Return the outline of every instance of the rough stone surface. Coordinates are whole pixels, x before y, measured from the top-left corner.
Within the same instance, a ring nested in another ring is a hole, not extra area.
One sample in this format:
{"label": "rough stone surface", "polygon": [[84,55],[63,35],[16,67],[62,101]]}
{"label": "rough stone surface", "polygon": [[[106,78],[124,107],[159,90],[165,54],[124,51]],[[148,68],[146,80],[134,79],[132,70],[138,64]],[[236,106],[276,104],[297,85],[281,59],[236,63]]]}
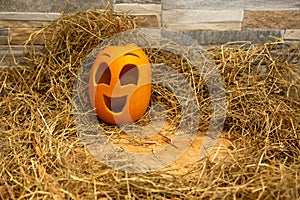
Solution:
{"label": "rough stone surface", "polygon": [[300,9],[300,1],[298,0],[245,0],[245,9],[248,10],[295,10]]}
{"label": "rough stone surface", "polygon": [[244,0],[216,0],[212,1],[204,0],[174,0],[176,1],[168,0],[162,0],[162,5],[164,10],[177,9],[181,9],[200,10],[211,10],[236,9],[243,9],[244,7]]}
{"label": "rough stone surface", "polygon": [[114,10],[120,11],[127,12],[135,14],[156,14],[160,15],[161,13],[161,5],[159,4],[129,4],[125,3],[123,4],[114,4],[113,6]]}
{"label": "rough stone surface", "polygon": [[24,57],[24,46],[18,46],[20,45],[14,46],[16,45],[11,45],[10,47],[7,45],[0,45],[0,67],[7,66],[12,66],[18,64],[16,63],[23,65],[21,64],[25,64],[27,61]]}
{"label": "rough stone surface", "polygon": [[17,20],[12,21],[10,20],[1,20],[0,23],[0,28],[18,28],[22,27],[27,28],[41,28],[48,25],[51,22],[43,21],[39,21],[29,20],[31,21]]}
{"label": "rough stone surface", "polygon": [[241,22],[243,19],[243,11],[241,10],[217,10],[219,11],[213,10],[185,10],[181,9],[183,10],[167,10],[163,12],[162,13],[162,21],[163,23],[172,24],[193,24],[207,22]]}
{"label": "rough stone surface", "polygon": [[[11,34],[11,39],[10,44],[13,45],[21,45],[25,44],[26,40],[28,40],[28,39],[32,33],[33,33],[41,29],[39,28],[10,28]],[[45,43],[44,38],[44,35],[38,35],[34,40],[34,44],[43,44]],[[48,36],[50,39],[50,33],[47,33],[45,36]]]}
{"label": "rough stone surface", "polygon": [[300,29],[288,29],[290,30],[286,30],[284,37],[285,39],[290,40],[300,40]]}
{"label": "rough stone surface", "polygon": [[245,29],[299,29],[300,27],[300,10],[292,10],[270,11],[247,11],[247,9],[244,13],[244,16],[242,28]]}
{"label": "rough stone surface", "polygon": [[161,2],[161,0],[114,0],[114,3],[135,3],[146,4],[150,3],[151,4],[160,4]]}
{"label": "rough stone surface", "polygon": [[69,11],[71,12],[79,10],[97,8],[102,8],[106,6],[108,1],[109,0],[84,0],[86,1],[78,0],[0,0],[0,8],[1,12],[65,12]]}
{"label": "rough stone surface", "polygon": [[178,30],[240,30],[241,28],[241,22],[221,22],[217,23],[206,23],[188,24],[168,24],[162,25],[166,28]]}
{"label": "rough stone surface", "polygon": [[249,41],[255,44],[261,44],[265,42],[270,41],[275,37],[279,38],[283,38],[284,34],[284,31],[276,30],[272,30],[268,31],[264,30],[235,30],[224,31],[202,30],[192,30],[190,31],[184,31],[182,32],[186,34],[195,40],[198,41],[199,44],[204,45],[215,45],[222,44],[230,42],[236,42],[241,41],[246,42],[244,41]]}
{"label": "rough stone surface", "polygon": [[232,9],[265,10],[279,10],[296,9],[300,9],[300,1],[298,0],[215,0],[211,1],[207,0],[174,0],[176,1],[168,0],[162,0],[163,8],[164,10],[175,9],[191,9],[191,10],[195,9],[199,10],[204,9],[218,10],[223,9]]}
{"label": "rough stone surface", "polygon": [[0,28],[0,45],[7,45],[11,40],[11,33],[9,28]]}
{"label": "rough stone surface", "polygon": [[21,21],[19,20],[26,21],[30,21],[34,20],[39,21],[51,21],[57,18],[62,14],[58,13],[54,13],[36,12],[0,12],[0,20],[12,20]]}
{"label": "rough stone surface", "polygon": [[158,15],[137,15],[137,25],[141,27],[159,27],[161,26],[160,22],[159,17]]}

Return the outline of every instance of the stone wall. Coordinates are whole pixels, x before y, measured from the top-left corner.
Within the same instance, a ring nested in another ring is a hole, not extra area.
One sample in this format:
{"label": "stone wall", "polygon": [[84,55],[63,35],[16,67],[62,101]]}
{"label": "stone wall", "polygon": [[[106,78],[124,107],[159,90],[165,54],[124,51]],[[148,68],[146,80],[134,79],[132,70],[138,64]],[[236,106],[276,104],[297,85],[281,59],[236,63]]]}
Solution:
{"label": "stone wall", "polygon": [[52,12],[57,13],[70,11],[72,12],[85,9],[98,8],[100,8],[106,6],[109,0],[56,0],[1,0],[0,4],[0,8],[1,12],[45,12],[47,13]]}
{"label": "stone wall", "polygon": [[116,10],[128,12],[132,15],[143,16],[146,20],[142,25],[149,27],[162,27],[184,31],[204,45],[225,43],[237,40],[250,41],[256,43],[264,42],[269,36],[292,40],[300,40],[300,4],[299,0],[199,0],[113,0],[38,0],[0,0],[0,57],[1,65],[5,65],[7,60],[12,61],[11,50],[14,52],[15,56],[22,56],[22,45],[31,33],[47,24],[57,17],[63,12],[71,12],[88,9],[103,8],[107,5]]}

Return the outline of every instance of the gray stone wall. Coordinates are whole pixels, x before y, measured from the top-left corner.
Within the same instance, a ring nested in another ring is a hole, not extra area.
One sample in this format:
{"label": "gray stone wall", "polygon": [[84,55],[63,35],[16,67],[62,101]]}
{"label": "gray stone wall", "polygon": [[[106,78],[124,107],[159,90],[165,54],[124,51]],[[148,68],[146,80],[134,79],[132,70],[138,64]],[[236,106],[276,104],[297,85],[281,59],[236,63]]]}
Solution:
{"label": "gray stone wall", "polygon": [[73,12],[75,11],[95,8],[102,8],[106,6],[108,2],[108,0],[0,0],[0,12],[59,12],[57,13],[70,11]]}

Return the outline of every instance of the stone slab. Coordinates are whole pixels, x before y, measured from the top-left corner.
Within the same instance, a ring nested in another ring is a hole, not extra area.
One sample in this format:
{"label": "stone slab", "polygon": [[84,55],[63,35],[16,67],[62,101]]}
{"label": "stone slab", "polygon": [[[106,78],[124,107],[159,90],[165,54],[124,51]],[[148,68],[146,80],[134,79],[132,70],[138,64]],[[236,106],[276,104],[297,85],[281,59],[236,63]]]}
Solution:
{"label": "stone slab", "polygon": [[122,4],[114,4],[113,7],[114,10],[123,12],[128,13],[132,16],[137,16],[138,18],[137,23],[139,26],[146,27],[160,27],[161,25],[161,4],[129,4],[126,3]]}
{"label": "stone slab", "polygon": [[[16,64],[19,65],[25,65],[25,66],[29,64],[29,60],[25,57],[25,47],[22,45],[10,45],[12,46],[4,45],[0,45],[0,67],[7,66],[15,66]],[[38,52],[43,50],[45,46],[41,45],[35,45],[35,51],[37,51]],[[31,48],[29,46],[27,50]]]}
{"label": "stone slab", "polygon": [[298,0],[216,0],[212,1],[204,0],[178,0],[174,1],[170,0],[162,0],[163,10],[181,9],[202,10],[214,10],[233,9],[237,9],[260,10],[295,10],[300,9],[300,1]]}
{"label": "stone slab", "polygon": [[272,40],[274,37],[279,38],[283,38],[284,36],[284,31],[282,30],[229,30],[225,31],[205,30],[193,30],[189,31],[180,31],[185,34],[186,34],[196,41],[201,45],[217,45],[224,44],[230,42],[250,42],[256,44],[261,44]]}
{"label": "stone slab", "polygon": [[130,16],[136,17],[136,22],[139,28],[140,27],[159,27],[161,26],[160,17],[159,15],[154,15],[148,14],[150,15],[132,15]]}
{"label": "stone slab", "polygon": [[161,0],[114,0],[113,2],[114,4],[125,3],[130,3],[137,4],[135,3],[142,4],[161,4]]}
{"label": "stone slab", "polygon": [[241,30],[242,23],[240,22],[221,22],[219,23],[206,23],[188,24],[167,24],[163,26],[166,28],[177,30]]}
{"label": "stone slab", "polygon": [[10,29],[8,28],[0,28],[0,36],[9,36],[10,34]]}
{"label": "stone slab", "polygon": [[13,45],[9,47],[8,45],[0,45],[0,66],[15,65],[15,61],[17,63],[23,63],[24,61],[24,47],[22,46],[13,46]]}
{"label": "stone slab", "polygon": [[155,14],[160,15],[161,13],[161,5],[159,4],[129,4],[125,3],[127,4],[114,4],[113,6],[114,10],[125,12],[128,12],[132,14],[143,14],[141,15],[148,14]]}
{"label": "stone slab", "polygon": [[296,10],[300,9],[300,1],[298,0],[245,0],[245,9],[248,10]]}
{"label": "stone slab", "polygon": [[90,9],[97,8],[102,8],[106,6],[109,0],[83,0],[85,1],[79,0],[1,0],[0,3],[0,8],[1,12],[60,12],[68,12],[68,11],[72,12],[80,10]]}
{"label": "stone slab", "polygon": [[300,27],[300,10],[281,10],[275,11],[265,10],[263,11],[259,10],[255,11],[245,10],[244,14],[244,18],[243,22],[242,29],[299,29]]}
{"label": "stone slab", "polygon": [[186,10],[182,9],[180,10],[167,10],[162,12],[162,23],[165,24],[189,24],[204,23],[225,22],[241,22],[243,19],[243,10],[220,10],[216,11],[214,10]]}
{"label": "stone slab", "polygon": [[19,55],[21,54],[22,56],[24,51],[24,46],[20,45],[11,45],[11,47],[7,46],[9,45],[0,45],[0,56],[1,58],[11,53],[10,47],[17,57]]}
{"label": "stone slab", "polygon": [[6,36],[1,36],[0,34],[0,45],[6,45],[10,43],[8,42],[10,42],[8,37]]}
{"label": "stone slab", "polygon": [[6,45],[10,43],[12,37],[11,36],[11,32],[9,28],[0,28],[0,45]]}
{"label": "stone slab", "polygon": [[58,13],[52,13],[34,12],[0,12],[0,21],[5,20],[14,20],[21,21],[19,20],[26,21],[32,21],[30,20],[37,21],[51,21],[57,18],[62,14]]}
{"label": "stone slab", "polygon": [[32,21],[14,20],[0,20],[0,28],[32,28],[41,28],[48,25],[51,22],[49,21]]}
{"label": "stone slab", "polygon": [[[11,28],[11,39],[10,44],[13,45],[20,45],[25,44],[26,40],[28,40],[31,34],[41,29],[39,28]],[[40,36],[35,37],[34,44],[43,44],[45,43],[44,36],[42,35],[38,35]],[[50,33],[46,33],[46,37],[49,37],[50,35]]]}
{"label": "stone slab", "polygon": [[198,10],[222,10],[227,9],[231,10],[234,9],[243,9],[244,7],[244,0],[216,0],[212,1],[204,0],[174,0],[176,1],[168,0],[162,0],[162,4],[163,10],[183,9]]}
{"label": "stone slab", "polygon": [[289,29],[285,31],[284,39],[289,40],[300,40],[300,29]]}

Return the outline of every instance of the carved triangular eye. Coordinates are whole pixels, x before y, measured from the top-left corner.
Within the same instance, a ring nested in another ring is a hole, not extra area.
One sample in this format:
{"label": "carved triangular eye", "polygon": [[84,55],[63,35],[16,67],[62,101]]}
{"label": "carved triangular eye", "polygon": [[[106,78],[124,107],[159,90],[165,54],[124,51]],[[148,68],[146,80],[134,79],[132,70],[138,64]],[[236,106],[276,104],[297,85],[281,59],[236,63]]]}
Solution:
{"label": "carved triangular eye", "polygon": [[120,73],[119,77],[121,85],[133,84],[137,85],[138,81],[138,79],[139,73],[136,65],[132,64],[128,64],[124,66]]}
{"label": "carved triangular eye", "polygon": [[95,78],[96,84],[100,84],[103,83],[107,85],[110,85],[111,76],[111,72],[109,68],[108,64],[103,62],[104,63],[100,63],[96,73],[95,76]]}

